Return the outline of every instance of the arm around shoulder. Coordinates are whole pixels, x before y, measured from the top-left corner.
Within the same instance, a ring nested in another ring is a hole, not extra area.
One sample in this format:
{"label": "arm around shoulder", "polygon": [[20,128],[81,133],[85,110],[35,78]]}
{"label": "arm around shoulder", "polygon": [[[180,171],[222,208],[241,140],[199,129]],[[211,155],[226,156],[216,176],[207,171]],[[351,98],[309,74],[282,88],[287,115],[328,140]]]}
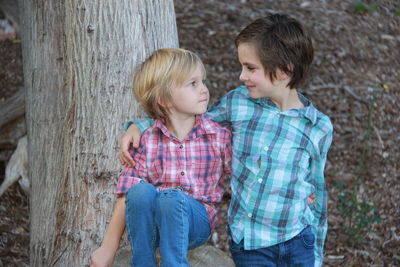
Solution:
{"label": "arm around shoulder", "polygon": [[119,141],[120,146],[119,153],[119,159],[121,164],[126,167],[132,166],[136,165],[132,157],[129,152],[130,144],[134,148],[138,148],[142,132],[147,128],[151,126],[155,121],[149,118],[147,118],[139,121],[129,121],[125,123],[124,127],[125,133],[121,137]]}

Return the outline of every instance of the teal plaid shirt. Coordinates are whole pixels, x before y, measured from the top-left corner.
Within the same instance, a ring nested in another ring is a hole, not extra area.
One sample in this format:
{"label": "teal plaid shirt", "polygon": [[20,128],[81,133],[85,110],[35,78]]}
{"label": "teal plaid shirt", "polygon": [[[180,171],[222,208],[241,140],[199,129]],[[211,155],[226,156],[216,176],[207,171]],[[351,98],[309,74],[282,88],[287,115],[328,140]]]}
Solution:
{"label": "teal plaid shirt", "polygon": [[[229,226],[233,240],[237,243],[244,239],[244,249],[256,249],[270,246],[287,241],[297,235],[308,225],[312,225],[312,230],[316,238],[315,248],[316,266],[321,266],[323,258],[323,247],[327,231],[327,194],[324,178],[324,168],[328,152],[332,139],[333,128],[329,118],[315,108],[307,98],[299,93],[300,100],[304,103],[305,108],[280,111],[273,102],[268,99],[251,99],[244,85],[229,92],[206,113],[212,120],[231,126],[233,132],[232,155],[231,203],[228,212]],[[314,193],[317,197],[314,205],[308,205],[308,196]],[[150,125],[148,121],[138,125],[142,130]]]}

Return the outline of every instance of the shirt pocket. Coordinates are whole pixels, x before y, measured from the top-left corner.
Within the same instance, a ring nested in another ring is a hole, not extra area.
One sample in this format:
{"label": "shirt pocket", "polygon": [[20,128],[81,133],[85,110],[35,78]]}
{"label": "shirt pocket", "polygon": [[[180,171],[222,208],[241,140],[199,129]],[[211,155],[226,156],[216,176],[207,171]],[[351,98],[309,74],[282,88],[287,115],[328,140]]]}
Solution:
{"label": "shirt pocket", "polygon": [[162,184],[162,178],[164,175],[165,171],[164,167],[164,163],[162,159],[158,158],[149,164],[150,167],[148,169],[148,176],[150,177],[147,177],[152,184],[156,185],[160,185],[161,182]]}
{"label": "shirt pocket", "polygon": [[214,191],[213,188],[217,187],[223,171],[223,163],[221,157],[221,153],[218,146],[209,146],[207,150],[201,156],[197,158],[192,160],[191,164],[190,175],[191,173],[190,181],[192,188],[194,194],[198,195],[202,195],[206,191]]}
{"label": "shirt pocket", "polygon": [[204,158],[200,160],[196,160],[192,161],[191,171],[193,175],[194,178],[199,182],[207,182],[211,180],[214,181],[218,180],[222,172],[223,165],[222,164],[221,155],[218,153],[211,153]]}
{"label": "shirt pocket", "polygon": [[308,169],[309,168],[310,158],[310,154],[307,150],[307,147],[302,145],[286,143],[281,146],[277,155],[277,159],[280,164],[285,165],[290,165],[300,167],[304,169]]}

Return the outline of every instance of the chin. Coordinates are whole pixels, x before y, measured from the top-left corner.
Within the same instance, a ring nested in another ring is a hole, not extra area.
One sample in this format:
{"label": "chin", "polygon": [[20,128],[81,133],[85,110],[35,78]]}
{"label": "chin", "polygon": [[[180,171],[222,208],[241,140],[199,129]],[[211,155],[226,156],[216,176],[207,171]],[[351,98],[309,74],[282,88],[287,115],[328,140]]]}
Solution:
{"label": "chin", "polygon": [[255,92],[253,92],[249,91],[249,96],[254,99],[262,98],[262,96],[261,96]]}

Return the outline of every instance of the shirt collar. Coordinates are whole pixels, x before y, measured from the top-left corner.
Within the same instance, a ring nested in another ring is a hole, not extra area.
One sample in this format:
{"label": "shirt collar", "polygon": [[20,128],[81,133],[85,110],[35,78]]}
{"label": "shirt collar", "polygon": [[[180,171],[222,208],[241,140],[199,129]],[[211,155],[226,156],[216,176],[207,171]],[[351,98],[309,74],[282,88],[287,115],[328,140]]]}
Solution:
{"label": "shirt collar", "polygon": [[301,102],[303,103],[304,107],[305,108],[298,109],[299,114],[303,115],[305,117],[311,121],[312,125],[313,125],[316,123],[317,119],[317,111],[315,107],[313,105],[311,101],[302,94],[299,92],[298,91],[298,95]]}
{"label": "shirt collar", "polygon": [[269,106],[275,109],[278,109],[280,114],[281,114],[293,117],[304,117],[308,119],[312,124],[313,125],[316,123],[317,119],[317,112],[311,101],[301,93],[297,91],[300,101],[303,103],[304,107],[299,109],[292,109],[284,111],[280,111],[277,107],[270,99],[271,98],[263,98],[255,99],[251,98],[248,94],[248,90],[244,87],[247,97],[251,99],[251,101],[252,101],[259,104],[263,106]]}
{"label": "shirt collar", "polygon": [[[216,129],[209,119],[206,118],[205,114],[201,114],[203,115],[196,115],[195,122],[193,128],[185,138],[185,139],[181,141],[189,140],[193,140],[196,139],[201,136],[207,134],[214,134],[216,133]],[[154,124],[154,127],[159,128],[162,133],[169,138],[178,140],[167,128],[165,124],[165,119],[161,118],[162,119],[157,119]]]}

